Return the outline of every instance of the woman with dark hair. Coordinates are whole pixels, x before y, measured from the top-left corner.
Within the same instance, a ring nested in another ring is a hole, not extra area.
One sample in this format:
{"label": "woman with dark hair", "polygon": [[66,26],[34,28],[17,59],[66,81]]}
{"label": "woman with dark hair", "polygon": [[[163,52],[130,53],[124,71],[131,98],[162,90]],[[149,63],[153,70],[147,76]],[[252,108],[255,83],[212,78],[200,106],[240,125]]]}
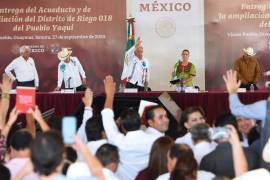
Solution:
{"label": "woman with dark hair", "polygon": [[183,111],[180,119],[179,130],[179,138],[177,138],[175,142],[179,144],[186,144],[190,146],[192,149],[194,145],[192,142],[191,133],[188,132],[191,127],[196,124],[203,123],[205,123],[206,119],[206,116],[202,108],[197,106],[193,106],[188,108]]}
{"label": "woman with dark hair", "polygon": [[155,180],[158,176],[167,172],[168,172],[167,165],[167,154],[169,150],[174,143],[172,139],[171,138],[167,136],[163,136],[163,137],[158,138],[154,143],[151,149],[149,160],[148,167],[140,172],[139,173],[136,178],[136,180]]}
{"label": "woman with dark hair", "polygon": [[193,79],[196,75],[196,69],[193,63],[189,62],[190,53],[189,50],[185,49],[181,52],[182,60],[179,60],[174,66],[172,76],[172,80],[179,79],[180,81],[177,85],[177,86],[186,87],[192,87],[193,85]]}
{"label": "woman with dark hair", "polygon": [[196,180],[197,178],[197,174],[198,166],[196,161],[194,157],[186,156],[184,156],[178,159],[173,171],[171,172],[170,176],[170,180],[180,180],[178,179],[187,180]]}

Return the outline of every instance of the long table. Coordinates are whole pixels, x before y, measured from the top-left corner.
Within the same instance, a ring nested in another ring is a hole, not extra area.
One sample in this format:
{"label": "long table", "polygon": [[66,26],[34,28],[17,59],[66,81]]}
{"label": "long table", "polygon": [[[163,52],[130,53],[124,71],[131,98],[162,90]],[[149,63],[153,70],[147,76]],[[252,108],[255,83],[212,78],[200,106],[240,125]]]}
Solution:
{"label": "long table", "polygon": [[[228,94],[223,91],[216,91],[193,93],[181,93],[173,91],[169,93],[172,98],[183,110],[190,106],[201,106],[206,113],[208,123],[212,123],[217,115],[218,114],[225,111],[229,111],[228,100]],[[56,115],[72,115],[82,102],[83,93],[68,94],[54,93],[43,93],[39,92],[37,95],[37,104],[41,110],[41,111],[45,111],[49,109],[54,107]],[[141,92],[137,93],[117,93],[115,96],[115,108],[118,108],[126,106],[131,106],[135,107],[139,105],[139,101],[142,99],[146,99],[152,101],[158,102],[157,97],[163,92]],[[265,99],[269,96],[267,91],[257,91],[253,92],[239,93],[240,98],[243,103],[252,103],[258,100]],[[103,107],[104,99],[104,94],[94,94],[94,108],[99,110]],[[15,95],[11,95],[11,107],[13,107],[15,103]]]}

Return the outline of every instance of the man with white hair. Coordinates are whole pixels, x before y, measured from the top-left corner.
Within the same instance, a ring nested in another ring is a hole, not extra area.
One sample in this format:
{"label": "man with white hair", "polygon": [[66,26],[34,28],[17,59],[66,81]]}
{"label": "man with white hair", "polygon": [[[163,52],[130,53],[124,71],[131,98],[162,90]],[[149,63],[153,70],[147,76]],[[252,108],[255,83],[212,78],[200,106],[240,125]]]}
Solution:
{"label": "man with white hair", "polygon": [[237,73],[237,79],[240,80],[241,80],[241,88],[245,88],[250,91],[250,87],[253,86],[256,91],[258,89],[256,85],[257,81],[259,80],[261,75],[261,71],[259,65],[259,64],[255,56],[256,54],[253,49],[252,47],[247,47],[249,48],[243,49],[244,55],[235,61],[234,68]]}
{"label": "man with white hair", "polygon": [[54,91],[59,91],[61,88],[63,80],[64,80],[65,88],[70,89],[76,89],[76,91],[84,91],[86,88],[83,86],[86,85],[86,77],[85,72],[77,57],[71,56],[72,52],[73,51],[69,48],[61,48],[63,49],[59,52],[58,53],[58,59],[61,61],[58,66],[58,79],[57,86]]}
{"label": "man with white hair", "polygon": [[[29,46],[25,46],[25,45],[20,47],[20,56],[13,60],[5,69],[5,73],[14,81],[16,80],[17,84],[17,86],[21,86],[34,87],[38,88],[39,86],[39,79],[33,58],[30,57],[31,50]],[[14,77],[14,75],[12,71],[14,71],[15,75]]]}
{"label": "man with white hair", "polygon": [[147,90],[149,79],[149,64],[147,59],[143,56],[143,52],[142,41],[139,36],[137,40],[135,45],[127,51],[126,56],[127,65],[127,69],[123,71],[122,75],[121,76],[121,80],[127,79],[128,81],[126,85],[126,88],[135,88],[139,90],[137,91],[143,91]]}

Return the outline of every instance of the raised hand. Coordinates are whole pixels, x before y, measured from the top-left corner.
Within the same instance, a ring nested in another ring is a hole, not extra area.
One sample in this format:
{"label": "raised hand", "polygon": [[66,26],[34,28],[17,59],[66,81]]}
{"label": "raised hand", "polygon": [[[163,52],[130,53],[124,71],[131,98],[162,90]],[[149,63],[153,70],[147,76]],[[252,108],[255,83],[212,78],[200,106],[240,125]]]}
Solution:
{"label": "raised hand", "polygon": [[139,36],[136,41],[135,48],[139,48],[137,47],[141,46],[142,42],[141,38]]}
{"label": "raised hand", "polygon": [[229,94],[233,94],[237,92],[237,90],[240,86],[241,85],[241,81],[239,81],[241,80],[237,81],[237,72],[232,70],[228,70],[227,72],[226,70],[226,75],[223,75],[223,78],[225,82],[227,90]]}
{"label": "raised hand", "polygon": [[13,81],[12,80],[9,76],[4,73],[3,75],[1,89],[3,94],[4,93],[9,93],[10,89],[11,91]]}
{"label": "raised hand", "polygon": [[34,112],[31,108],[30,111],[35,120],[37,121],[41,128],[43,132],[49,130],[50,128],[44,119],[43,120],[42,114],[38,107],[37,105],[34,110]]}
{"label": "raised hand", "polygon": [[92,106],[93,98],[93,93],[90,88],[88,88],[85,90],[84,97],[82,98],[83,104],[84,102],[85,107],[91,107]]}
{"label": "raised hand", "polygon": [[8,126],[12,126],[17,119],[17,118],[20,113],[21,112],[17,110],[15,106],[10,113],[8,122],[7,123]]}
{"label": "raised hand", "polygon": [[42,115],[37,105],[34,110],[33,112],[32,108],[30,111],[32,115],[34,118],[35,119],[38,121],[42,119],[43,119]]}
{"label": "raised hand", "polygon": [[17,110],[15,106],[10,113],[8,122],[6,123],[1,133],[2,134],[6,137],[7,137],[10,130],[12,126],[16,121],[18,116],[20,113],[21,112]]}
{"label": "raised hand", "polygon": [[104,84],[106,96],[110,96],[110,97],[114,95],[116,90],[116,85],[114,81],[112,76],[108,75],[110,76],[106,76],[104,80]]}
{"label": "raised hand", "polygon": [[104,85],[106,97],[105,101],[104,108],[111,108],[112,110],[113,105],[113,101],[115,92],[116,90],[115,86],[116,86],[112,76],[106,76],[104,80]]}

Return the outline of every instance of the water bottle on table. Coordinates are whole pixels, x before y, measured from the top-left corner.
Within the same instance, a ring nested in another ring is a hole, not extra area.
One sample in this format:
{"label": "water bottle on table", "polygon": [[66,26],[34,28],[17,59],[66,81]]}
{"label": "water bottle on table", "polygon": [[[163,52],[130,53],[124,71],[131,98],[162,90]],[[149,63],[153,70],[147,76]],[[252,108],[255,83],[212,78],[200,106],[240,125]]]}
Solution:
{"label": "water bottle on table", "polygon": [[250,87],[250,91],[253,92],[254,92],[255,89],[254,84],[251,84]]}

